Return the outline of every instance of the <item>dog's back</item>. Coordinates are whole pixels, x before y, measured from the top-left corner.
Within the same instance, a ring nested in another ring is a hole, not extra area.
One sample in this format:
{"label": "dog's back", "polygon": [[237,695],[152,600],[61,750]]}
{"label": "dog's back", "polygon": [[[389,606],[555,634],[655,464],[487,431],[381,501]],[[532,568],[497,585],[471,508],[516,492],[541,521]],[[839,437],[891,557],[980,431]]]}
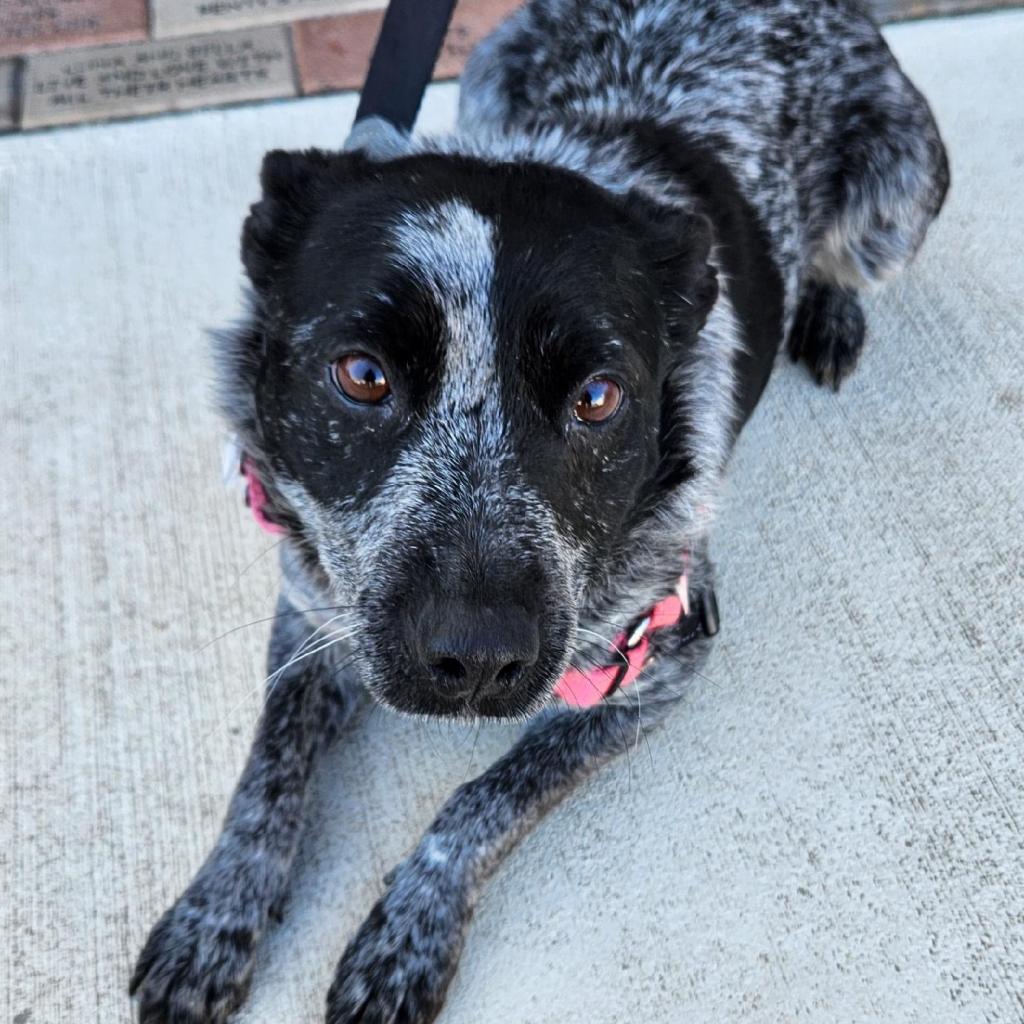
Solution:
{"label": "dog's back", "polygon": [[611,188],[639,186],[664,201],[703,206],[718,230],[719,268],[743,329],[747,358],[739,365],[739,424],[746,420],[764,388],[779,346],[787,341],[794,358],[804,358],[817,378],[836,385],[854,367],[865,328],[855,292],[897,273],[913,257],[949,186],[945,152],[927,103],[900,69],[873,22],[853,0],[771,0],[753,5],[734,0],[531,0],[476,50],[464,77],[460,124],[463,136],[503,140],[520,133],[536,151],[545,137],[554,140],[544,154]]}
{"label": "dog's back", "polygon": [[[927,104],[899,68],[872,21],[853,0],[772,0],[754,5],[734,0],[532,0],[476,50],[463,82],[462,123],[465,132],[520,130],[530,134],[558,125],[583,140],[604,135],[617,123],[643,121],[680,129],[704,141],[729,170],[765,227],[786,286],[787,324],[791,322],[802,281],[813,266],[851,286],[863,285],[897,270],[915,251],[945,192],[946,178],[943,150]],[[901,188],[883,219],[895,223],[887,237],[874,237],[860,252],[849,231],[864,227],[858,192],[875,189],[898,164]]]}

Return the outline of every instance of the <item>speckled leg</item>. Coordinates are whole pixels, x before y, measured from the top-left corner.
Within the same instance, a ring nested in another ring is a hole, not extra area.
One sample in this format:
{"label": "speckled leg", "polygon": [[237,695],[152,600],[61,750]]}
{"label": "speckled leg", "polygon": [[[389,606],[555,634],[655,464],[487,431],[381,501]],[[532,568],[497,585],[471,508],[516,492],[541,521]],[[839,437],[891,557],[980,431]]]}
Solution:
{"label": "speckled leg", "polygon": [[[284,899],[302,827],[307,785],[318,752],[326,745],[345,713],[343,694],[332,683],[325,662],[316,656],[297,661],[278,675],[273,675],[253,747],[232,801],[218,843],[184,893],[153,928],[137,963],[131,984],[142,1024],[222,1024],[246,997],[256,945]],[[272,638],[269,662],[272,673],[285,664],[312,632],[311,624],[282,601]]]}
{"label": "speckled leg", "polygon": [[603,704],[585,711],[561,711],[536,723],[507,755],[451,796],[413,853],[387,876],[385,892],[343,954],[328,999],[327,1024],[366,1024],[372,1022],[431,1024],[439,1013],[455,971],[480,887],[504,856],[540,818],[591,773],[635,742],[642,733],[662,719],[675,701],[668,696],[644,706],[642,726],[638,727],[638,707],[632,694],[625,703]]}
{"label": "speckled leg", "polygon": [[857,293],[887,279],[902,270],[914,256],[945,198],[949,177],[944,149],[928,105],[896,67],[887,63],[874,75],[865,76],[865,82],[837,109],[838,129],[835,159],[835,183],[819,209],[819,220],[825,225],[812,249],[811,270],[802,288],[797,313],[786,344],[792,359],[804,361],[817,382],[837,389],[855,367],[865,342],[865,320]]}
{"label": "speckled leg", "polygon": [[856,290],[884,281],[901,271],[915,255],[931,223],[940,210],[949,185],[949,170],[944,148],[927,102],[895,66],[887,66],[875,76],[869,76],[862,93],[855,92],[836,110],[839,127],[836,142],[835,186],[826,209],[832,209],[812,253],[812,278]]}

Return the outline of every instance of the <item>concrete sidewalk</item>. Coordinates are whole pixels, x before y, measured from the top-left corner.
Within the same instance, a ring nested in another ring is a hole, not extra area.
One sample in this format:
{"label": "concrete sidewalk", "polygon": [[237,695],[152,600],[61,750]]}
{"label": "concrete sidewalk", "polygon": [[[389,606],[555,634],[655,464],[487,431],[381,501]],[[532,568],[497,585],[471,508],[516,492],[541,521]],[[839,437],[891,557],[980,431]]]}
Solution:
{"label": "concrete sidewalk", "polygon": [[[718,531],[723,631],[712,665],[669,728],[585,788],[512,855],[482,900],[444,1024],[817,1022],[1024,1022],[1024,219],[1024,12],[894,27],[886,34],[935,109],[951,150],[954,183],[949,203],[912,272],[870,302],[871,342],[861,367],[838,398],[782,364],[736,455],[729,506]],[[209,409],[209,363],[201,328],[230,320],[239,309],[238,232],[265,148],[339,144],[354,111],[354,99],[333,97],[0,140],[0,697],[0,1024],[115,1024],[131,1020],[125,992],[130,966],[151,923],[187,882],[212,843],[258,714],[266,624],[228,631],[272,613],[276,570],[265,538],[219,481],[219,426]],[[450,790],[509,745],[511,732],[426,726],[376,713],[333,754],[321,777],[311,832],[285,921],[266,942],[243,1024],[318,1022],[334,963],[380,889],[382,875],[410,846]],[[454,88],[432,91],[423,120],[433,126],[451,118]]]}

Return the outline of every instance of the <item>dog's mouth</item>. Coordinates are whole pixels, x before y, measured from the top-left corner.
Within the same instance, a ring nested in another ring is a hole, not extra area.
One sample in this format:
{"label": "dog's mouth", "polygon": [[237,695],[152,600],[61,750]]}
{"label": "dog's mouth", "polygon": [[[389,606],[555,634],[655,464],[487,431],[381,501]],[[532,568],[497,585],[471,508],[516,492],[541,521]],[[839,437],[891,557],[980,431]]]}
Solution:
{"label": "dog's mouth", "polygon": [[[384,687],[377,693],[384,703],[406,713],[453,718],[485,718],[516,720],[531,717],[554,697],[572,707],[585,708],[604,701],[620,689],[632,685],[642,676],[655,652],[659,636],[673,631],[676,650],[702,637],[713,637],[718,631],[718,608],[713,588],[707,585],[692,592],[690,584],[690,556],[687,552],[675,588],[631,620],[612,639],[575,623],[576,650],[569,667],[570,631],[560,627],[555,634],[558,643],[536,643],[527,650],[536,656],[527,663],[507,659],[518,629],[514,617],[491,615],[493,636],[500,638],[495,648],[501,657],[485,671],[471,666],[464,649],[456,657],[446,657],[438,666],[420,657],[419,670],[397,687]],[[545,620],[562,626],[576,615],[563,608],[562,614],[548,615]],[[589,635],[595,643],[579,645]]]}
{"label": "dog's mouth", "polygon": [[522,687],[502,696],[473,694],[458,698],[436,693],[410,691],[390,683],[381,687],[370,686],[371,692],[380,703],[398,713],[417,717],[461,721],[473,721],[484,719],[499,722],[521,722],[530,719],[551,700],[553,685],[542,683],[534,687]]}

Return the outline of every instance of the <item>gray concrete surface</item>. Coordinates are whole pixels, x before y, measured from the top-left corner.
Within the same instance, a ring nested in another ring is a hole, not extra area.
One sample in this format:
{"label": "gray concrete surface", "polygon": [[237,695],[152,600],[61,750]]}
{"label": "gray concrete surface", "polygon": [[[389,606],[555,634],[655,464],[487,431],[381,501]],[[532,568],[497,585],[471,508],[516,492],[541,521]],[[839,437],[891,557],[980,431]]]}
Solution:
{"label": "gray concrete surface", "polygon": [[[1024,702],[1022,698],[1024,534],[1024,12],[892,28],[892,44],[933,102],[952,151],[954,185],[949,205],[912,272],[870,302],[871,343],[860,370],[837,399],[785,364],[741,443],[718,539],[724,631],[706,682],[695,687],[672,725],[561,808],[510,859],[483,899],[444,1019],[449,1024],[821,1022],[1011,1022],[1024,1020]],[[150,923],[187,882],[214,838],[257,715],[266,624],[225,632],[270,613],[276,573],[266,540],[219,481],[219,427],[208,406],[209,370],[201,327],[230,320],[237,308],[236,236],[266,147],[338,143],[354,110],[351,98],[329,98],[37,135],[0,141],[0,617],[0,775],[0,1023],[127,1023],[126,976]],[[336,957],[378,893],[382,874],[412,843],[447,792],[509,744],[510,733],[424,726],[377,713],[329,759],[287,919],[265,944],[244,1024],[316,1022]],[[433,91],[425,120],[438,124],[451,116],[453,89]]]}

